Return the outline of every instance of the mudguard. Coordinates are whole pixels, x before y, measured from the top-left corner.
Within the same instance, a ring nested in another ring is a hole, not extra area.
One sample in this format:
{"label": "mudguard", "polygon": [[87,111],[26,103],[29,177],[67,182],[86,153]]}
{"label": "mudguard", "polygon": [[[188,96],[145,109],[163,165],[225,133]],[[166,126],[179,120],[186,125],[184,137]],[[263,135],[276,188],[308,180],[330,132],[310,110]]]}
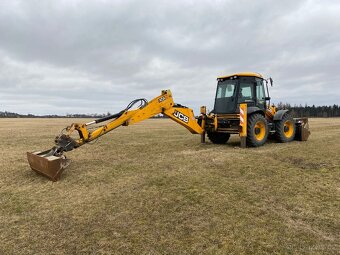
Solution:
{"label": "mudguard", "polygon": [[247,108],[247,115],[249,115],[256,112],[262,114],[264,116],[265,114],[263,110],[262,111],[259,107],[253,106],[251,106]]}
{"label": "mudguard", "polygon": [[279,120],[281,120],[284,114],[288,112],[290,110],[280,110],[276,112],[273,118],[274,121]]}

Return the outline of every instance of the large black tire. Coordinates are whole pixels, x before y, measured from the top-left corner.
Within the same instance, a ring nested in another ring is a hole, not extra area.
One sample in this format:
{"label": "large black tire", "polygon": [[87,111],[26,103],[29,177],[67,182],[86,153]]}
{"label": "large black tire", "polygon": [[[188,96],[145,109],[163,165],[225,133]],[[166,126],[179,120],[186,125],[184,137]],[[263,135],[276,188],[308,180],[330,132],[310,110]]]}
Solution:
{"label": "large black tire", "polygon": [[290,142],[294,139],[296,131],[295,123],[293,118],[290,114],[286,113],[285,113],[282,118],[281,120],[275,122],[275,136],[276,140],[282,143]]}
{"label": "large black tire", "polygon": [[230,136],[230,134],[228,133],[211,132],[210,132],[208,130],[207,135],[208,137],[211,142],[215,144],[224,144],[229,140]]}
{"label": "large black tire", "polygon": [[248,120],[247,129],[247,145],[251,147],[258,147],[263,145],[267,140],[269,131],[268,130],[268,126],[267,121],[263,115],[256,113],[254,114],[249,116]]}

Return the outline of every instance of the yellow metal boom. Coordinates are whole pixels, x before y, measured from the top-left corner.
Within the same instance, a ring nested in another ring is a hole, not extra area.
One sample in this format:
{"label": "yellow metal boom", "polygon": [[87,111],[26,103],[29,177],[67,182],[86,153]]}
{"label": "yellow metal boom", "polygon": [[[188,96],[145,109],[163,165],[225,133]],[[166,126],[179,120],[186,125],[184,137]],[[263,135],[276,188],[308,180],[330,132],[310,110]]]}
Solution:
{"label": "yellow metal boom", "polygon": [[[110,122],[98,128],[91,132],[86,128],[93,124],[100,123],[95,121],[83,124],[75,123],[66,128],[67,133],[61,136],[57,137],[57,143],[62,144],[62,140],[68,139],[69,142],[73,142],[73,147],[78,147],[86,143],[90,142],[107,133],[120,126],[126,126],[140,122],[161,113],[167,116],[176,122],[189,130],[192,134],[201,134],[204,132],[203,127],[198,124],[192,109],[180,105],[176,105],[173,100],[171,90],[163,90],[160,96],[153,99],[144,106],[137,109],[124,111],[116,118]],[[79,139],[72,141],[70,139],[70,134],[76,130],[79,134]],[[65,152],[70,149],[65,148]]]}
{"label": "yellow metal boom", "polygon": [[[44,175],[53,181],[57,181],[65,168],[69,165],[69,161],[63,153],[64,152],[70,151],[96,139],[105,134],[120,126],[127,126],[150,118],[158,114],[162,113],[189,130],[192,134],[202,134],[204,137],[204,121],[199,125],[195,117],[192,109],[174,103],[171,92],[170,90],[163,90],[162,94],[148,102],[144,99],[137,99],[131,102],[127,108],[116,114],[99,119],[86,123],[74,123],[66,128],[66,132],[60,135],[55,138],[55,145],[52,149],[44,151],[32,152],[27,153],[28,160],[32,169]],[[111,120],[110,122],[91,131],[88,128],[89,126],[106,121]],[[72,135],[74,131],[78,131],[79,137],[75,139]],[[132,109],[134,105],[140,101],[141,105],[135,109]]]}

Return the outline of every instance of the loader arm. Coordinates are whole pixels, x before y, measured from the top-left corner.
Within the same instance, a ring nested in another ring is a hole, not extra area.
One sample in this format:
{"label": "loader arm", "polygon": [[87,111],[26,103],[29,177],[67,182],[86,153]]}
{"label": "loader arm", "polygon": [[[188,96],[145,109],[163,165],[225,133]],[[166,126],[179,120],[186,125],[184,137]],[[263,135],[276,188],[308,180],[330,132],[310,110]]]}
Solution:
{"label": "loader arm", "polygon": [[[32,169],[46,176],[54,181],[58,180],[62,171],[70,164],[63,153],[77,148],[85,144],[95,140],[109,132],[120,126],[126,126],[134,124],[150,118],[161,113],[167,116],[190,131],[192,134],[204,134],[204,120],[199,126],[192,109],[174,103],[171,90],[163,90],[160,95],[148,102],[144,99],[137,99],[131,102],[128,107],[116,114],[102,118],[86,123],[75,123],[65,128],[66,132],[59,135],[55,138],[55,145],[52,149],[42,152],[27,153],[28,160]],[[90,131],[89,126],[110,120],[111,120],[111,121],[95,129]],[[137,102],[141,102],[141,105],[136,109],[132,109]],[[77,130],[79,137],[74,138],[73,134]]]}

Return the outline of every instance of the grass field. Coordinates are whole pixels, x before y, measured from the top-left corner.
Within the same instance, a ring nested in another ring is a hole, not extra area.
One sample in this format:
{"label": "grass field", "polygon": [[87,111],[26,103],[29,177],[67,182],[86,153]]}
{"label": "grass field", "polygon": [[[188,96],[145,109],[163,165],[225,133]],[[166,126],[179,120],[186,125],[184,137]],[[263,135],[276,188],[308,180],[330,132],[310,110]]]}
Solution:
{"label": "grass field", "polygon": [[233,136],[227,145],[200,144],[200,137],[191,134],[182,127],[168,120],[149,120],[133,126],[118,128],[92,145],[87,145],[66,154],[72,161],[59,182],[53,183],[29,169],[25,152],[47,149],[53,146],[54,137],[73,119],[0,119],[0,148],[1,152],[0,185],[0,254],[340,254],[340,119],[310,119],[310,125],[312,134],[308,142],[293,142],[285,145],[271,142],[260,148],[240,149],[238,136]]}

